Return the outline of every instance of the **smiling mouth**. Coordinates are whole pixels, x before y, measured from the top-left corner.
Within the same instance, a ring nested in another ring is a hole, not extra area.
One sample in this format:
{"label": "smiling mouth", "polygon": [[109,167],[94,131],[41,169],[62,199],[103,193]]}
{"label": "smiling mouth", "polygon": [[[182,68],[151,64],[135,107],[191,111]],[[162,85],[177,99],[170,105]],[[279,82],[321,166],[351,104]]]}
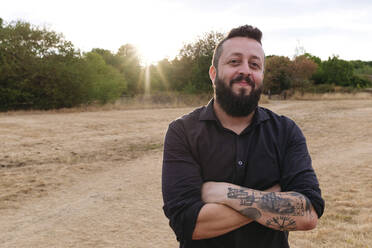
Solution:
{"label": "smiling mouth", "polygon": [[241,82],[234,82],[234,83],[239,85],[242,86],[250,86],[252,85],[248,82],[244,81],[239,81]]}
{"label": "smiling mouth", "polygon": [[243,75],[239,75],[239,76],[235,78],[230,81],[230,86],[232,87],[233,84],[237,84],[241,86],[249,86],[247,85],[251,86],[252,89],[254,89],[255,85],[251,78],[249,77],[243,77]]}

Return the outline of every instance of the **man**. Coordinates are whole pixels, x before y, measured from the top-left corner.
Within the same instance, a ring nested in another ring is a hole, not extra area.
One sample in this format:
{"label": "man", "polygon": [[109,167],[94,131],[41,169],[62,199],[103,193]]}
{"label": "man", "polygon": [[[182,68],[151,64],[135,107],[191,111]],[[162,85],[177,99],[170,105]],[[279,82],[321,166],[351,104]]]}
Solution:
{"label": "man", "polygon": [[288,231],[313,229],[324,210],[324,205],[303,134],[293,121],[283,116],[279,116],[267,109],[257,106],[263,86],[264,66],[264,54],[261,44],[262,32],[256,28],[246,25],[232,30],[216,47],[209,73],[214,89],[214,97],[208,105],[197,109],[170,124],[165,138],[162,181],[164,205],[163,209],[176,235],[181,247],[256,247],[288,247]]}

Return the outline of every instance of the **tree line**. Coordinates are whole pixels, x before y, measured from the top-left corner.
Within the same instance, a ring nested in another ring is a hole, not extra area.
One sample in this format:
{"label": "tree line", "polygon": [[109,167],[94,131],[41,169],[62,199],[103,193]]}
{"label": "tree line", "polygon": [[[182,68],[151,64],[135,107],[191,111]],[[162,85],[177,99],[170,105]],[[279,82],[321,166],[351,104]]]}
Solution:
{"label": "tree line", "polygon": [[[73,44],[65,39],[62,34],[21,21],[6,23],[0,18],[0,111],[20,109],[51,109],[78,106],[84,104],[112,102],[122,96],[132,96],[149,92],[158,92],[167,91],[191,94],[207,93],[212,91],[211,83],[208,74],[215,46],[223,37],[223,33],[213,32],[207,33],[193,42],[183,46],[178,55],[173,60],[165,59],[159,61],[157,65],[143,66],[138,52],[132,44],[126,44],[120,47],[116,53],[106,49],[96,48],[84,53],[75,48]],[[318,92],[332,91],[335,87],[363,88],[372,86],[372,61],[346,61],[334,56],[325,61],[308,53],[304,53],[293,58],[272,55],[265,58],[265,66],[264,93],[279,94],[285,91]]]}

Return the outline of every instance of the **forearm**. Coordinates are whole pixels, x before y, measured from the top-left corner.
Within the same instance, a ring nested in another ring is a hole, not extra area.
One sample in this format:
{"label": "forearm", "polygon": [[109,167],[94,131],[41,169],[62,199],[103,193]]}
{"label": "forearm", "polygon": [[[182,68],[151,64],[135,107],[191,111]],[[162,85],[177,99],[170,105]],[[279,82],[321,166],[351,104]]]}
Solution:
{"label": "forearm", "polygon": [[[199,213],[196,224],[193,234],[193,239],[203,239],[216,237],[232,231],[253,221],[252,219],[225,205],[221,204],[211,203],[206,203],[202,208]],[[265,192],[280,192],[281,190],[280,186],[277,184],[265,190]]]}
{"label": "forearm", "polygon": [[192,239],[204,239],[216,237],[222,235],[238,228],[252,222],[252,220],[233,209],[225,205],[212,203],[206,203],[202,208],[199,213],[195,228],[193,234]]}
{"label": "forearm", "polygon": [[309,230],[315,228],[317,221],[317,216],[309,200],[304,196],[296,192],[266,192],[254,190],[227,183],[213,183],[214,190],[210,190],[205,201],[210,202],[222,203],[234,209],[249,218],[253,219],[259,223],[270,228],[278,230],[285,230],[289,231],[296,230]]}

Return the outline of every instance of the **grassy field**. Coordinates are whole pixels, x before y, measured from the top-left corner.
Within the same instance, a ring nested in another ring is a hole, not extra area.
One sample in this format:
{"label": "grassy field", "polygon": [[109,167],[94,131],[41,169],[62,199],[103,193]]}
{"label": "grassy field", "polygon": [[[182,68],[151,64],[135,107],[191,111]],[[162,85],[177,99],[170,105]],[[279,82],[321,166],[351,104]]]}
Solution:
{"label": "grassy field", "polygon": [[[178,247],[175,238],[162,211],[161,186],[161,164],[163,139],[168,123],[172,120],[194,108],[123,109],[119,105],[104,109],[94,109],[48,112],[41,111],[4,113],[0,115],[0,247]],[[363,99],[327,100],[285,101],[271,101],[263,105],[274,111],[294,119],[302,129],[305,135],[326,203],[326,210],[316,229],[306,232],[290,232],[290,247],[372,247],[372,99],[367,96]]]}

